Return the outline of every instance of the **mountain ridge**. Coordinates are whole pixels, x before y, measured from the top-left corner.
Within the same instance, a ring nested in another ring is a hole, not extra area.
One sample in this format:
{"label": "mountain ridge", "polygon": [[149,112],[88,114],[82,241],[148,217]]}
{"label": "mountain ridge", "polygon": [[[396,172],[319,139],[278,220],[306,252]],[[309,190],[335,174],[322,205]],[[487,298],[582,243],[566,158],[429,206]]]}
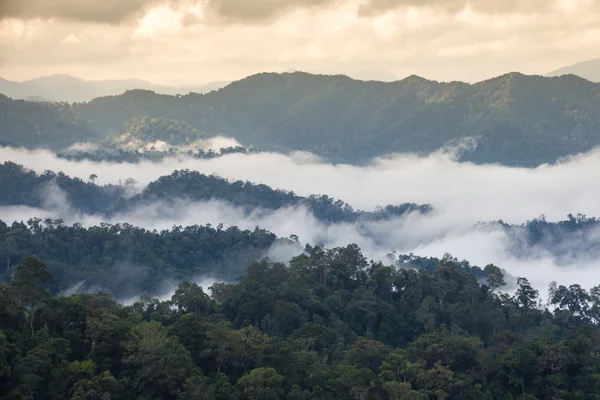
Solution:
{"label": "mountain ridge", "polygon": [[[100,141],[110,134],[121,133],[129,121],[145,117],[181,121],[209,136],[228,136],[245,145],[268,151],[286,152],[299,150],[310,151],[332,162],[359,164],[376,157],[396,153],[430,154],[466,140],[476,145],[462,156],[462,160],[480,163],[500,163],[504,165],[531,167],[554,162],[562,157],[588,151],[600,144],[600,85],[572,75],[557,77],[532,76],[514,72],[472,84],[459,82],[439,82],[413,76],[391,83],[356,80],[344,75],[319,75],[295,72],[291,73],[259,73],[232,83],[221,89],[206,94],[194,93],[175,97],[137,88],[119,95],[97,98],[89,102],[70,105],[33,104],[4,98],[5,112],[0,127],[6,134],[2,141],[30,145],[34,143],[55,148],[70,145],[64,137],[66,133],[81,137],[76,141]],[[31,126],[41,132],[24,144],[23,127]],[[41,124],[35,113],[42,114],[49,124]]]}
{"label": "mountain ridge", "polygon": [[593,82],[600,82],[600,58],[588,60],[576,63],[568,66],[562,67],[553,71],[552,71],[545,75],[551,77],[554,76],[559,76],[569,74],[576,75]]}
{"label": "mountain ridge", "polygon": [[15,99],[26,99],[30,97],[42,97],[53,101],[73,103],[90,101],[98,97],[121,94],[129,89],[141,88],[172,95],[183,94],[191,92],[208,92],[224,86],[229,82],[214,82],[196,85],[173,86],[157,85],[145,80],[135,78],[131,79],[111,79],[87,80],[67,74],[58,73],[23,81],[12,81],[0,77],[0,93]]}

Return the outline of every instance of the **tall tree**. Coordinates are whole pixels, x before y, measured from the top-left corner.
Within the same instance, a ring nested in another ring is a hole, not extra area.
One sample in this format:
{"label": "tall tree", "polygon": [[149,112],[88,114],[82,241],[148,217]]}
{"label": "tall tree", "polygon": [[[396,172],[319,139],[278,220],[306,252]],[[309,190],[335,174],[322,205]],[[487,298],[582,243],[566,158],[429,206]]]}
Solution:
{"label": "tall tree", "polygon": [[494,291],[501,287],[506,285],[504,278],[504,274],[500,268],[492,264],[488,264],[484,269],[486,276],[486,282],[492,291]]}
{"label": "tall tree", "polygon": [[41,285],[52,282],[52,276],[47,267],[42,261],[35,257],[28,256],[16,269],[12,283],[17,289],[22,302],[29,307],[31,335],[33,338],[35,322],[35,313],[39,303],[49,296],[49,291]]}

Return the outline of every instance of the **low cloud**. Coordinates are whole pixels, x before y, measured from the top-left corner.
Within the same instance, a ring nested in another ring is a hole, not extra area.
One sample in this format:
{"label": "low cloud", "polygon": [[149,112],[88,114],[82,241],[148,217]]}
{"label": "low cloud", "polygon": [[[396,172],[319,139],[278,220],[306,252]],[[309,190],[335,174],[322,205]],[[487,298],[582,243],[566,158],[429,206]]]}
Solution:
{"label": "low cloud", "polygon": [[196,170],[207,175],[214,174],[232,180],[246,180],[292,191],[299,195],[324,194],[344,200],[355,208],[369,210],[381,205],[406,203],[431,204],[437,209],[446,212],[449,220],[474,223],[501,219],[510,223],[519,223],[543,214],[550,220],[564,219],[568,213],[600,216],[600,187],[589,183],[600,179],[600,149],[566,159],[555,165],[543,165],[534,169],[505,167],[498,165],[478,165],[457,162],[448,154],[437,154],[425,158],[408,154],[376,159],[364,166],[325,164],[309,153],[295,153],[288,155],[272,153],[231,154],[212,159],[197,159],[185,156],[166,158],[159,162],[142,161],[137,164],[65,160],[46,150],[29,150],[0,147],[0,159],[13,161],[39,173],[46,170],[61,171],[70,176],[87,180],[91,174],[97,174],[97,184],[114,184],[133,177],[142,187],[161,176],[168,175],[175,170],[184,169]]}
{"label": "low cloud", "polygon": [[[544,214],[549,221],[565,220],[568,213],[600,217],[600,186],[589,184],[600,179],[600,150],[567,159],[555,165],[544,165],[535,169],[511,168],[495,165],[479,165],[455,162],[449,154],[439,154],[426,157],[403,155],[374,160],[364,167],[327,164],[307,153],[287,155],[268,153],[228,155],[208,160],[178,157],[156,162],[147,161],[136,164],[80,161],[66,161],[45,150],[28,151],[1,147],[0,158],[14,161],[40,173],[48,168],[87,180],[91,173],[96,173],[100,184],[113,183],[131,176],[138,181],[141,189],[149,182],[176,169],[190,169],[231,179],[247,180],[293,191],[299,195],[324,194],[342,199],[357,208],[372,210],[375,206],[408,202],[433,204],[435,212],[425,215],[413,214],[392,220],[334,224],[322,224],[305,207],[292,207],[274,211],[256,210],[250,214],[223,201],[191,202],[179,198],[176,203],[152,203],[109,218],[75,213],[60,201],[60,193],[56,194],[54,204],[43,210],[21,207],[0,208],[0,219],[5,221],[24,220],[35,216],[61,218],[67,223],[82,222],[85,227],[104,222],[115,223],[126,222],[149,229],[169,229],[174,225],[212,224],[252,229],[259,226],[285,238],[293,234],[299,237],[299,246],[274,247],[267,255],[279,261],[289,258],[306,244],[322,243],[328,247],[357,243],[369,258],[385,260],[389,252],[440,257],[446,252],[480,266],[493,262],[514,276],[524,276],[544,291],[550,281],[556,280],[563,284],[577,283],[590,287],[600,283],[600,274],[595,261],[600,254],[600,232],[594,230],[561,239],[560,244],[550,249],[544,244],[523,247],[525,233],[516,228],[506,231],[500,224],[476,226],[477,222],[498,220],[519,224]],[[522,245],[520,251],[515,251],[515,243]]]}
{"label": "low cloud", "polygon": [[[263,255],[275,261],[287,262],[294,256],[300,254],[305,244],[321,244],[328,248],[356,243],[368,258],[389,263],[388,254],[393,252],[440,258],[447,253],[481,267],[491,263],[499,266],[513,276],[525,276],[543,293],[553,279],[565,285],[577,283],[588,288],[600,283],[600,272],[595,265],[599,252],[582,253],[578,252],[584,242],[597,247],[600,242],[598,229],[571,248],[567,240],[561,244],[563,248],[562,256],[558,256],[543,246],[528,246],[519,240],[519,227],[509,232],[496,225],[481,227],[455,221],[445,212],[435,212],[425,216],[417,214],[385,221],[331,224],[325,224],[316,220],[305,207],[296,207],[270,211],[260,210],[248,215],[241,209],[221,201],[212,201],[191,203],[182,200],[174,204],[154,203],[109,218],[82,214],[63,214],[58,211],[38,210],[27,208],[0,208],[1,219],[7,222],[11,219],[26,220],[34,215],[63,219],[66,224],[78,222],[85,226],[93,226],[103,223],[128,223],[151,230],[169,229],[179,225],[210,224],[214,226],[222,224],[224,228],[235,225],[242,229],[253,229],[257,226],[272,231],[280,237],[298,236],[299,243],[277,242]],[[160,284],[162,288],[157,295],[162,298],[169,298],[178,282],[167,281]],[[512,251],[516,244],[522,251]],[[137,298],[138,294],[133,294],[131,298]],[[91,290],[86,284],[85,290]],[[125,286],[127,279],[122,279]]]}

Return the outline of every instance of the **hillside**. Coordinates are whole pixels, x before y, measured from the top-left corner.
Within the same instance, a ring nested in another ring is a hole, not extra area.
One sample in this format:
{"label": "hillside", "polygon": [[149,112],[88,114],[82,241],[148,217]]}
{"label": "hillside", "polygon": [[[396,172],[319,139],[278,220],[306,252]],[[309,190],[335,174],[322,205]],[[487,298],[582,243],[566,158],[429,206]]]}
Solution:
{"label": "hillside", "polygon": [[140,194],[130,197],[127,190],[128,182],[123,186],[108,185],[100,186],[93,183],[94,177],[88,183],[68,176],[61,172],[57,173],[48,170],[40,176],[10,161],[0,165],[0,185],[4,190],[0,194],[0,206],[26,206],[42,208],[53,208],[53,198],[59,194],[61,207],[69,206],[73,211],[106,216],[128,211],[145,204],[160,202],[175,203],[182,200],[197,201],[220,200],[244,210],[248,215],[258,210],[273,211],[286,208],[305,207],[318,220],[324,223],[330,223],[384,220],[404,215],[411,212],[427,213],[432,210],[432,206],[407,203],[396,205],[388,205],[373,211],[365,211],[355,210],[348,204],[325,195],[298,196],[292,192],[273,189],[266,185],[239,181],[231,182],[219,177],[203,175],[198,172],[189,170],[175,171],[170,175],[161,177],[147,186]]}
{"label": "hillside", "polygon": [[547,74],[547,76],[551,77],[571,74],[576,75],[593,82],[600,82],[600,58],[598,59],[590,60],[581,62],[568,66],[558,69]]}
{"label": "hillside", "polygon": [[88,122],[83,121],[75,114],[75,110],[67,104],[61,103],[34,102],[21,100],[14,100],[0,94],[0,142],[29,147],[45,147],[58,149],[67,147],[76,142],[91,141],[101,141],[106,135],[94,127]]}
{"label": "hillside", "polygon": [[[131,183],[126,181],[124,185],[109,185],[101,186],[93,183],[94,177],[88,182],[50,171],[38,175],[14,163],[8,162],[0,165],[0,188],[0,206],[27,206],[58,212],[61,217],[82,217],[81,213],[126,223],[132,222],[127,217],[161,204],[163,210],[176,209],[189,202],[205,202],[216,199],[235,207],[246,217],[261,215],[302,207],[318,221],[328,227],[337,224],[356,224],[364,237],[377,241],[381,231],[392,229],[388,222],[411,213],[434,216],[436,206],[406,203],[381,207],[369,211],[355,210],[351,205],[323,194],[304,197],[288,191],[273,189],[266,185],[240,181],[230,181],[214,176],[207,176],[196,171],[180,170],[151,182],[139,194],[133,195],[130,187]],[[600,237],[596,234],[600,228],[600,219],[568,214],[565,221],[549,222],[543,217],[530,220],[518,225],[497,221],[483,222],[467,228],[481,232],[501,232],[506,235],[505,248],[507,253],[524,260],[537,256],[542,252],[554,258],[557,264],[572,265],[575,258],[580,262],[599,259],[600,255]],[[0,240],[0,255],[5,251]],[[382,230],[374,229],[376,221]],[[199,218],[198,223],[208,222]]]}
{"label": "hillside", "polygon": [[[88,130],[91,141],[110,132],[120,132],[132,118],[158,117],[185,122],[210,136],[221,135],[232,137],[244,145],[272,151],[308,150],[336,162],[362,163],[376,156],[397,152],[413,152],[425,154],[467,143],[476,143],[476,148],[463,155],[463,160],[481,163],[497,163],[527,167],[555,161],[560,157],[587,151],[600,144],[600,85],[571,75],[551,78],[513,73],[475,84],[433,82],[414,76],[392,83],[356,81],[344,76],[309,75],[305,73],[265,74],[250,77],[208,94],[191,94],[183,96],[160,95],[150,91],[136,90],[71,106],[69,111],[77,121],[85,121],[81,131]],[[24,105],[20,110],[10,106],[0,120],[0,131],[15,132],[14,123],[32,123],[27,107],[45,107],[52,111],[52,105]],[[32,142],[27,130],[18,129],[23,137],[0,138],[13,143]],[[38,130],[53,132],[41,122]]]}
{"label": "hillside", "polygon": [[[356,245],[325,250],[318,248],[292,259],[289,266],[265,260],[251,264],[238,280],[202,287],[191,281],[181,281],[170,298],[162,300],[144,296],[128,307],[118,303],[107,293],[85,293],[51,298],[45,290],[56,275],[43,258],[24,257],[9,283],[0,283],[0,398],[52,400],[72,399],[257,400],[362,400],[597,399],[599,381],[600,285],[587,290],[578,285],[549,285],[547,307],[541,308],[542,296],[525,278],[519,278],[514,295],[496,292],[505,285],[501,270],[492,265],[486,266],[485,284],[450,256],[434,261],[433,269],[398,269],[367,260]],[[121,230],[117,236],[106,227],[87,231],[80,228],[43,228],[34,234],[42,247],[57,243],[69,259],[82,255],[80,246],[94,236],[108,237],[106,253],[118,247],[128,250],[127,239],[144,244],[145,257],[157,260],[152,276],[160,276],[163,259],[175,258],[186,268],[212,256],[204,251],[186,263],[183,238],[191,243],[199,236],[228,236],[229,232],[205,232],[197,227],[187,228],[185,234],[170,232],[152,233]],[[87,258],[93,262],[106,257],[97,245]],[[257,233],[235,232],[244,245]],[[74,242],[56,240],[58,236],[79,238]]]}
{"label": "hillside", "polygon": [[194,92],[199,93],[204,93],[224,87],[229,82],[216,82],[203,85],[185,86],[175,87],[158,85],[139,79],[105,80],[90,81],[64,74],[55,74],[21,82],[12,81],[0,78],[0,93],[12,98],[21,99],[28,99],[32,97],[39,97],[58,102],[86,102],[98,97],[114,95],[118,95],[128,90],[137,89],[151,90],[160,93],[172,95]]}

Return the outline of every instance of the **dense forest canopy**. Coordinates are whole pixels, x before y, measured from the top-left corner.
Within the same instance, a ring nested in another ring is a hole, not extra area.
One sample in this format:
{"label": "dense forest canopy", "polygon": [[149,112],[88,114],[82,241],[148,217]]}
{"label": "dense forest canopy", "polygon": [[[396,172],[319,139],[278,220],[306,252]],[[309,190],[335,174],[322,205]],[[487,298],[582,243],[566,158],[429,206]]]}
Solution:
{"label": "dense forest canopy", "polygon": [[[67,225],[61,220],[31,218],[28,222],[7,223],[0,221],[0,277],[8,280],[16,267],[26,256],[32,254],[44,259],[55,277],[52,287],[53,294],[62,292],[78,284],[80,289],[102,288],[122,299],[130,293],[147,293],[158,294],[165,289],[164,283],[203,276],[230,280],[243,273],[248,264],[269,256],[275,249],[282,248],[283,254],[295,255],[311,251],[313,244],[300,244],[297,237],[280,238],[265,229],[241,230],[235,226],[224,229],[221,225],[214,227],[210,225],[176,226],[171,229],[159,231],[139,228],[126,223],[84,227],[80,224]],[[521,225],[504,225],[510,239],[506,251],[517,259],[525,260],[542,250],[567,263],[571,257],[598,258],[600,245],[597,239],[581,239],[598,230],[600,222],[592,217],[578,221],[576,217],[565,221],[553,222],[536,219]],[[380,259],[399,268],[434,270],[440,259],[393,252]],[[464,260],[456,263],[479,279],[485,278],[484,270]],[[566,268],[577,268],[570,263]],[[573,243],[581,243],[573,248]]]}
{"label": "dense forest canopy", "polygon": [[239,146],[234,146],[222,147],[216,150],[211,149],[195,148],[190,149],[182,147],[157,148],[150,143],[138,149],[123,148],[117,141],[97,147],[93,146],[89,149],[68,149],[61,151],[55,153],[58,158],[77,161],[87,160],[99,162],[104,161],[116,163],[138,163],[141,161],[152,161],[156,162],[175,157],[186,157],[196,159],[214,159],[225,155],[234,154],[242,154],[247,155],[261,153],[262,151],[254,149],[249,149]]}
{"label": "dense forest canopy", "polygon": [[[516,264],[548,258],[552,268],[573,268],[600,258],[600,219],[578,214],[553,222],[542,216],[519,224],[463,218],[467,225],[457,228],[443,206],[407,202],[362,210],[324,194],[302,196],[250,181],[233,181],[187,169],[176,170],[142,187],[131,177],[113,185],[96,184],[101,167],[84,180],[49,170],[38,174],[8,160],[0,165],[0,207],[9,206],[6,219],[0,214],[0,399],[81,400],[313,400],[600,400],[600,285],[588,281],[565,285],[553,281],[543,295],[519,267],[510,266],[511,275],[496,265],[464,260],[419,256],[435,254],[453,238],[469,238],[468,247],[481,244],[469,234],[495,234],[494,251]],[[393,83],[355,81],[347,77],[294,74],[258,74],[206,95],[167,96],[140,89],[79,104],[22,101],[0,96],[0,145],[52,148],[64,159],[126,162],[161,161],[178,158],[214,159],[228,154],[307,150],[332,161],[359,164],[379,155],[397,152],[428,153],[462,147],[462,160],[530,167],[600,145],[600,85],[572,76],[548,78],[510,74],[475,84],[433,82],[415,76]],[[165,211],[169,229],[146,229],[129,222],[137,213],[151,220]],[[217,151],[204,146],[219,134],[240,141]],[[171,224],[179,207],[190,206],[192,223]],[[300,219],[308,221],[302,235],[278,234],[278,225],[303,229]],[[206,224],[206,209],[215,220],[236,214],[223,223]],[[33,214],[23,222],[11,217],[13,210]],[[405,190],[390,174],[385,183]],[[317,243],[324,237],[337,244]],[[268,231],[262,225],[272,216]]]}
{"label": "dense forest canopy", "polygon": [[49,297],[46,288],[52,277],[41,259],[26,256],[8,283],[0,283],[0,397],[8,399],[84,399],[88,400],[127,399],[303,400],[316,399],[372,400],[387,399],[417,400],[598,399],[600,380],[600,287],[588,291],[577,285],[567,287],[553,283],[548,290],[548,309],[540,304],[539,293],[522,277],[513,296],[497,291],[504,285],[502,274],[496,266],[486,265],[486,281],[482,284],[455,259],[447,255],[432,269],[398,269],[366,260],[355,245],[324,251],[318,247],[292,260],[289,266],[265,261],[253,263],[235,283],[217,284],[205,289],[189,281],[181,282],[170,300],[162,301],[146,296],[130,306],[119,305],[107,293],[79,294],[68,297]]}
{"label": "dense forest canopy", "polygon": [[14,222],[10,226],[0,220],[0,270],[5,279],[10,278],[16,266],[28,255],[32,254],[45,260],[54,277],[54,282],[51,287],[53,293],[62,292],[83,281],[81,289],[105,289],[120,298],[143,293],[158,293],[164,289],[165,282],[192,279],[199,276],[215,276],[229,281],[242,273],[252,261],[263,259],[277,239],[275,235],[257,227],[253,232],[232,227],[224,229],[220,226],[176,226],[169,230],[159,231],[150,231],[127,224],[106,224],[85,228],[78,224],[67,226],[60,220],[42,220],[34,218],[25,223]]}
{"label": "dense forest canopy", "polygon": [[414,76],[392,83],[356,81],[344,76],[324,76],[301,73],[265,74],[251,76],[212,93],[180,96],[160,95],[150,91],[132,90],[121,95],[99,98],[89,102],[70,105],[27,102],[0,97],[0,129],[3,141],[20,145],[34,145],[60,149],[76,142],[101,142],[109,136],[125,133],[133,120],[160,118],[195,129],[209,136],[223,135],[234,138],[244,145],[271,151],[308,150],[335,162],[361,163],[379,155],[398,152],[431,153],[444,148],[468,144],[462,159],[479,163],[501,163],[505,165],[534,166],[555,161],[560,157],[587,151],[600,144],[598,133],[600,126],[600,85],[572,75],[550,78],[512,73],[474,84],[433,82]]}
{"label": "dense forest canopy", "polygon": [[[132,267],[144,272],[149,280],[139,279],[137,290],[158,289],[149,281],[158,265],[169,265],[162,269],[165,278],[174,279],[188,278],[192,270],[203,274],[219,271],[220,276],[229,277],[242,272],[246,264],[233,265],[238,255],[246,263],[267,255],[277,236],[270,232],[260,231],[265,240],[250,249],[246,243],[231,253],[219,254],[221,262],[213,260],[212,239],[208,240],[205,254],[212,254],[198,265],[187,260],[187,247],[181,249],[177,260],[169,256],[168,260],[148,246],[169,247],[169,242],[162,242],[166,234],[180,240],[178,231],[153,232],[128,225],[128,218],[136,215],[139,210],[152,209],[153,205],[162,204],[158,213],[190,203],[217,199],[238,208],[242,213],[240,217],[253,215],[257,226],[262,219],[257,214],[267,216],[279,210],[284,210],[283,219],[297,207],[303,207],[320,223],[329,226],[336,224],[352,224],[363,243],[379,243],[390,229],[405,225],[418,227],[424,217],[436,212],[432,206],[407,203],[396,206],[389,205],[372,211],[355,210],[349,205],[326,195],[298,196],[292,192],[271,189],[268,185],[239,181],[231,182],[215,176],[207,176],[195,171],[178,170],[153,182],[135,195],[128,180],[122,185],[99,186],[93,183],[94,176],[87,182],[49,171],[39,175],[16,164],[8,162],[0,165],[0,186],[6,190],[0,191],[0,205],[36,207],[54,212],[55,218],[68,218],[69,223],[37,221],[33,229],[31,222],[14,224],[7,219],[6,238],[0,244],[0,254],[49,254],[47,238],[61,237],[64,243],[55,245],[65,251],[71,246],[81,247],[82,258],[68,259],[59,252],[56,257],[43,256],[49,265],[76,269],[66,274],[61,290],[89,277],[91,271],[97,272],[87,284],[100,280],[106,288],[119,285],[103,282],[116,270]],[[464,229],[485,232],[502,232],[505,236],[501,244],[506,254],[519,260],[534,260],[548,255],[559,265],[570,268],[579,261],[592,261],[600,255],[600,238],[596,233],[600,227],[600,220],[582,215],[570,216],[564,221],[551,222],[542,217],[519,224],[509,224],[502,222],[484,222]],[[419,250],[405,243],[388,241],[372,250],[369,256],[383,259],[385,252],[398,251],[402,254]],[[207,221],[200,218],[190,223],[201,225],[191,230],[199,229],[214,237],[226,236],[226,231],[238,232],[235,221],[211,220],[215,225],[223,223],[234,227],[215,231],[203,226]],[[87,223],[85,227],[72,222],[82,221],[86,215],[98,215],[101,221],[115,221],[102,227],[97,227],[98,222]],[[123,231],[136,233],[133,237],[144,237],[144,243],[135,241],[129,253],[125,251],[128,241]],[[284,256],[301,253],[302,246],[294,244],[283,251]],[[109,240],[120,243],[114,247],[96,248],[95,242]],[[343,236],[336,243],[350,243],[342,228],[330,234]],[[406,260],[396,256],[388,261],[398,266],[406,266]],[[8,268],[17,264],[21,258],[9,259],[4,264]],[[16,235],[24,238],[16,248],[11,238]],[[324,242],[332,238],[316,235],[314,242]],[[301,237],[302,244],[316,245],[307,237]],[[113,233],[95,236],[98,229]],[[64,233],[56,237],[54,229]],[[274,225],[271,230],[281,235]],[[406,218],[411,214],[420,218]]]}
{"label": "dense forest canopy", "polygon": [[151,118],[146,117],[130,120],[125,126],[123,135],[113,139],[116,145],[120,145],[125,148],[129,147],[134,149],[160,141],[176,146],[180,146],[188,144],[192,144],[207,138],[207,136],[195,128],[186,123],[180,121],[176,121],[160,118]]}
{"label": "dense forest canopy", "polygon": [[33,207],[44,207],[53,196],[47,192],[57,188],[74,211],[96,214],[112,214],[133,209],[141,205],[160,201],[167,202],[182,201],[203,201],[218,199],[243,209],[248,213],[258,209],[269,210],[303,206],[318,220],[326,223],[345,222],[354,222],[360,220],[380,220],[403,216],[411,212],[428,213],[433,209],[430,205],[419,205],[411,203],[381,207],[373,211],[354,210],[351,206],[343,201],[334,199],[326,195],[312,195],[306,198],[287,191],[273,189],[266,185],[239,181],[231,182],[215,176],[208,176],[195,171],[185,170],[175,171],[170,175],[161,177],[147,186],[140,194],[132,195],[128,187],[135,183],[131,180],[123,182],[123,186],[115,185],[99,186],[93,183],[94,176],[87,182],[48,170],[41,176],[10,161],[0,165],[0,187],[6,188],[0,194],[0,205],[25,205]]}

